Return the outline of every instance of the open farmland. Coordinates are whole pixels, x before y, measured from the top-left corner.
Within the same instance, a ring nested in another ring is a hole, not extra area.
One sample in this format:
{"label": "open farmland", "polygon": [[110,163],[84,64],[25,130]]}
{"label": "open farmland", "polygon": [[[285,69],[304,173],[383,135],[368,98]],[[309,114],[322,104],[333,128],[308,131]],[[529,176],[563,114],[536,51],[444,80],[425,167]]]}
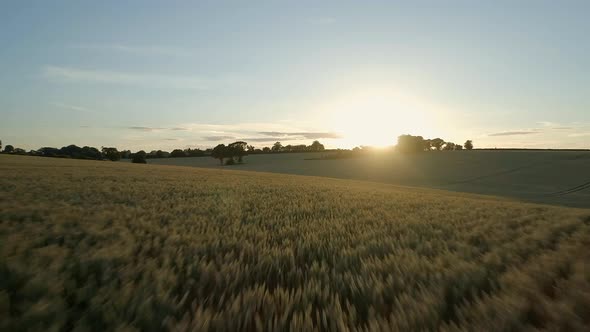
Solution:
{"label": "open farmland", "polygon": [[[576,207],[590,208],[590,151],[489,151],[455,151],[435,152],[412,155],[390,153],[368,155],[364,158],[321,160],[305,160],[328,155],[330,153],[304,153],[253,155],[245,158],[246,164],[230,167],[234,169],[363,180],[393,184],[432,188],[489,195],[505,196],[527,201]],[[190,158],[150,159],[147,163],[171,165],[222,168],[217,160],[205,157]]]}
{"label": "open farmland", "polygon": [[12,156],[1,155],[0,166],[0,330],[147,330],[215,330],[224,331],[247,330],[376,330],[416,331],[421,330],[505,331],[542,329],[582,331],[590,329],[590,210],[537,205],[487,197],[425,189],[415,189],[368,182],[240,171]]}

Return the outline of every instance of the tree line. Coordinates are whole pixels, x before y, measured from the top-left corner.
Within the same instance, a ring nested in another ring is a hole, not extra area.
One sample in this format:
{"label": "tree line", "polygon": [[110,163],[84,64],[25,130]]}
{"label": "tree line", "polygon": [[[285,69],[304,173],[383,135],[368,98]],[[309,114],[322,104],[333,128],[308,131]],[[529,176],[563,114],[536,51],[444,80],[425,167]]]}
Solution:
{"label": "tree line", "polygon": [[61,148],[45,147],[35,150],[27,151],[7,144],[2,150],[2,141],[0,141],[0,152],[8,154],[12,154],[75,159],[106,160],[117,161],[121,159],[130,159],[135,163],[147,163],[146,159],[169,158],[196,157],[210,156],[219,160],[222,165],[225,159],[227,165],[243,162],[243,157],[249,154],[282,153],[301,152],[317,152],[325,150],[325,146],[316,140],[310,145],[289,145],[283,146],[280,142],[276,142],[270,147],[257,148],[242,141],[235,142],[227,145],[223,144],[219,144],[214,148],[208,148],[203,150],[197,148],[175,149],[171,152],[160,150],[153,150],[149,152],[141,150],[134,153],[129,150],[124,150],[120,151],[114,147],[101,147],[101,149],[87,146],[81,147],[74,145],[69,145]]}
{"label": "tree line", "polygon": [[406,135],[402,135],[398,137],[396,149],[401,152],[408,153],[414,152],[435,151],[467,150],[473,150],[473,140],[468,140],[462,145],[451,142],[447,142],[440,138],[426,139],[421,136]]}
{"label": "tree line", "polygon": [[[269,147],[257,148],[243,141],[234,142],[227,145],[221,143],[215,147],[202,150],[197,148],[175,149],[171,152],[160,150],[153,150],[148,153],[143,150],[134,153],[129,150],[120,151],[114,147],[101,147],[100,151],[96,147],[69,145],[61,148],[45,147],[27,152],[23,149],[17,148],[11,145],[6,145],[2,151],[2,144],[0,140],[0,149],[3,153],[25,155],[65,158],[117,161],[121,159],[130,159],[135,163],[147,163],[147,159],[166,158],[198,157],[209,156],[219,160],[220,164],[231,165],[238,163],[243,163],[243,158],[249,154],[282,153],[311,152],[321,152],[326,150],[323,144],[316,140],[309,145],[304,144],[283,146],[281,142],[277,142]],[[401,135],[397,141],[396,149],[403,153],[432,151],[473,150],[473,140],[467,140],[463,145],[445,141],[440,138],[426,139],[421,136]],[[336,151],[356,154],[361,152],[372,151],[369,147],[357,148],[350,150],[343,150],[339,149]]]}

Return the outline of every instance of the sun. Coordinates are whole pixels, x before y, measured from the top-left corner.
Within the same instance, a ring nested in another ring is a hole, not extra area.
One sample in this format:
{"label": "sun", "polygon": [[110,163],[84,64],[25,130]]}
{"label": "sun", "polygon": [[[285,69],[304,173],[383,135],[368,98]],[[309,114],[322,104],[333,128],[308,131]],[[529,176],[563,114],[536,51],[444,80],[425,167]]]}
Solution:
{"label": "sun", "polygon": [[326,120],[333,130],[343,136],[337,144],[343,147],[349,147],[365,145],[380,147],[389,146],[395,144],[397,137],[402,134],[412,134],[427,135],[431,128],[432,112],[426,105],[415,98],[391,90],[372,90],[357,92],[345,95],[324,106],[324,111],[326,115]]}

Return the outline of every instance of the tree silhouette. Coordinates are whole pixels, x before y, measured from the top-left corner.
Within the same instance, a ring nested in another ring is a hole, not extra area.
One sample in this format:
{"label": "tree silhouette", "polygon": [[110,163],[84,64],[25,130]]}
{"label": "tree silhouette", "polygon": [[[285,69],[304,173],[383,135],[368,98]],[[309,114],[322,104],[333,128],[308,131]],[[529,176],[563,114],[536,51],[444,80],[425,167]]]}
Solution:
{"label": "tree silhouette", "polygon": [[219,160],[221,165],[223,165],[223,161],[227,154],[227,147],[223,144],[219,144],[212,150],[211,155],[214,158]]}
{"label": "tree silhouette", "polygon": [[4,149],[4,153],[13,153],[14,151],[14,147],[11,145],[6,145]]}
{"label": "tree silhouette", "polygon": [[455,148],[456,144],[451,142],[447,142],[444,147],[443,150],[447,151],[454,150],[455,150]]}
{"label": "tree silhouette", "polygon": [[134,154],[132,158],[132,163],[140,163],[145,164],[147,163],[146,159],[146,155],[147,155],[145,151],[141,150]]}
{"label": "tree silhouette", "polygon": [[238,162],[242,162],[243,160],[243,156],[247,155],[246,149],[248,145],[247,144],[247,143],[242,141],[238,141],[230,144],[227,147],[227,153],[228,153],[227,157],[231,158],[233,160],[234,156],[238,158]]}
{"label": "tree silhouette", "polygon": [[465,149],[468,150],[472,150],[473,148],[473,144],[472,140],[467,140],[464,144]]}
{"label": "tree silhouette", "polygon": [[440,138],[430,139],[431,143],[431,146],[435,149],[439,151],[440,151],[445,143],[445,141]]}
{"label": "tree silhouette", "polygon": [[425,151],[425,145],[423,136],[402,135],[398,137],[398,141],[397,148],[400,152],[408,153],[412,153]]}
{"label": "tree silhouette", "polygon": [[183,150],[179,149],[174,149],[170,154],[171,159],[172,158],[185,157],[188,155]]}
{"label": "tree silhouette", "polygon": [[324,145],[319,142],[320,141],[314,140],[310,147],[311,152],[312,151],[324,151],[325,148]]}
{"label": "tree silhouette", "polygon": [[113,147],[102,147],[102,153],[105,157],[106,158],[112,161],[116,161],[120,160],[120,155],[117,149]]}
{"label": "tree silhouette", "polygon": [[283,147],[281,143],[280,142],[276,142],[271,149],[274,152],[279,152],[283,150]]}

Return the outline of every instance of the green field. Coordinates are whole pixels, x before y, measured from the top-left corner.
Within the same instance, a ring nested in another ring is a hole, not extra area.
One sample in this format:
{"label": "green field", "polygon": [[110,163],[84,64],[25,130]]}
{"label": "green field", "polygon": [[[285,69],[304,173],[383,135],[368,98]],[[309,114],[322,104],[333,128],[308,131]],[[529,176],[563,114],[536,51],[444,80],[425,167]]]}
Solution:
{"label": "green field", "polygon": [[[253,155],[245,158],[246,164],[231,166],[232,169],[329,177],[372,181],[393,184],[424,187],[489,195],[505,196],[532,202],[562,205],[576,207],[590,208],[590,151],[479,151],[455,151],[435,152],[413,155],[402,155],[393,153],[369,155],[365,158],[326,160],[305,160],[329,155],[329,153],[310,153]],[[151,159],[147,163],[170,165],[221,168],[218,161],[212,158],[189,158]]]}
{"label": "green field", "polygon": [[[590,210],[523,203],[504,199],[428,189],[410,188],[370,182],[315,177],[238,171],[234,168],[214,169],[71,160],[0,155],[0,330],[77,331],[133,330],[216,331],[257,330],[280,331],[413,331],[434,330],[457,331],[494,331],[541,330],[588,331],[590,323]],[[309,161],[309,165],[320,165],[326,161]]]}

